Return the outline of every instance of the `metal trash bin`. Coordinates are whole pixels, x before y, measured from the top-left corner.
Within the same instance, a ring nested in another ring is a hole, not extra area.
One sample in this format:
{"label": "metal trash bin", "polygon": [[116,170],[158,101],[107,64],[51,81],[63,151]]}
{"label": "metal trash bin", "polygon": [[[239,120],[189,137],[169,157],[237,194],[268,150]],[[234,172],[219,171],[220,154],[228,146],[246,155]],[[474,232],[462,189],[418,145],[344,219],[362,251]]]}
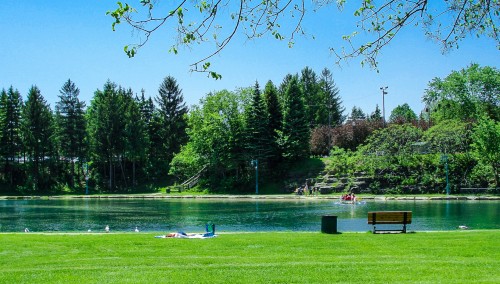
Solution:
{"label": "metal trash bin", "polygon": [[329,215],[324,215],[323,217],[322,215],[321,226],[321,232],[323,233],[332,234],[336,234],[337,232],[337,216]]}

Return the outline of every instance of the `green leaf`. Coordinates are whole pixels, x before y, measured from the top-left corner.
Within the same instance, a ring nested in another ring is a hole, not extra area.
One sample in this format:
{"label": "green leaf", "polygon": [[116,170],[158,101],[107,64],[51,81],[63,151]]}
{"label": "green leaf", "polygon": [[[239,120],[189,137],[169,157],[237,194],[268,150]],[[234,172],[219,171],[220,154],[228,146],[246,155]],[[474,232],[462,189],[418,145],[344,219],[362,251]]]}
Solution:
{"label": "green leaf", "polygon": [[219,74],[213,71],[209,71],[209,76],[216,80],[222,79],[222,75]]}

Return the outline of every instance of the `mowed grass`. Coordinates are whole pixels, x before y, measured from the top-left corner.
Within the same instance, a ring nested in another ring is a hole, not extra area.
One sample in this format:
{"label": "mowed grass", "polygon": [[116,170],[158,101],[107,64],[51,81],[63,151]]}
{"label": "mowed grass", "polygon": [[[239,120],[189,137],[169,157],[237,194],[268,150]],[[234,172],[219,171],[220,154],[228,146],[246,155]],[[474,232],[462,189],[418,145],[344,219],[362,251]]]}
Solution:
{"label": "mowed grass", "polygon": [[500,283],[500,230],[486,231],[424,232],[400,234],[345,233],[332,235],[317,233],[274,232],[270,233],[226,233],[212,239],[156,239],[153,233],[68,234],[9,233],[0,235],[0,283],[310,283],[332,283],[336,282],[369,283]]}

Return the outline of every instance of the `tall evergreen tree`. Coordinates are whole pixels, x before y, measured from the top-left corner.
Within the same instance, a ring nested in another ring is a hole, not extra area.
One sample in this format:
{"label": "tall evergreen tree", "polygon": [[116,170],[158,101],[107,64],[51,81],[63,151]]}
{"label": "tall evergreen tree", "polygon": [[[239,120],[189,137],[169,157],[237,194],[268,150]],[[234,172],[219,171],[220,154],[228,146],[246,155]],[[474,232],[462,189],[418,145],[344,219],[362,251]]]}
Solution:
{"label": "tall evergreen tree", "polygon": [[285,95],[285,102],[283,110],[283,123],[282,130],[280,133],[279,144],[284,158],[291,162],[308,157],[309,153],[310,130],[308,122],[305,115],[305,109],[297,77],[296,75],[290,82]]}
{"label": "tall evergreen tree", "polygon": [[41,94],[40,90],[36,86],[32,86],[29,91],[26,103],[23,110],[23,133],[24,143],[28,155],[31,172],[28,185],[33,187],[34,191],[48,191],[51,185],[48,159],[49,161],[54,151],[53,142],[54,136],[53,117],[49,106]]}
{"label": "tall evergreen tree", "polygon": [[320,90],[320,87],[316,73],[309,67],[305,67],[301,72],[300,81],[300,85],[304,102],[305,111],[306,119],[308,122],[311,129],[318,125],[326,123],[328,116],[327,107],[324,100],[322,98]]}
{"label": "tall evergreen tree", "polygon": [[14,185],[16,181],[15,173],[17,172],[15,162],[16,157],[19,157],[22,147],[21,124],[21,115],[23,104],[20,93],[11,86],[8,91],[2,90],[0,102],[0,126],[1,130],[0,137],[0,152],[4,162],[3,172],[7,181],[10,185]]}
{"label": "tall evergreen tree", "polygon": [[186,143],[188,139],[186,132],[187,121],[185,116],[188,111],[188,109],[183,100],[182,91],[174,78],[170,76],[167,76],[160,85],[156,99],[161,125],[161,133],[162,138],[161,144],[155,146],[162,150],[159,157],[161,160],[161,170],[163,174],[168,173],[168,167],[175,153],[179,152],[182,145]]}
{"label": "tall evergreen tree", "polygon": [[146,124],[148,127],[151,122],[152,121],[155,109],[154,103],[151,97],[150,96],[147,100],[145,97],[145,90],[141,88],[141,97],[136,99],[138,102],[141,114],[142,119]]}
{"label": "tall evergreen tree", "polygon": [[370,113],[369,120],[372,121],[381,121],[382,119],[382,114],[380,109],[377,103],[375,110],[371,115]]}
{"label": "tall evergreen tree", "polygon": [[270,168],[274,168],[275,165],[280,161],[281,155],[277,142],[279,137],[277,132],[282,129],[283,116],[280,103],[278,97],[278,91],[272,82],[273,81],[268,81],[265,87],[263,95],[264,102],[266,115],[267,119],[267,125],[266,129],[270,138],[270,143],[271,155],[269,159]]}
{"label": "tall evergreen tree", "polygon": [[144,89],[141,89],[141,98],[138,98],[139,106],[141,114],[141,117],[145,124],[146,130],[147,141],[145,165],[144,172],[145,170],[145,176],[148,180],[153,177],[156,176],[155,171],[157,170],[157,166],[155,164],[156,158],[158,155],[159,149],[156,148],[156,145],[160,145],[162,138],[160,134],[161,123],[156,109],[152,98],[150,97],[146,99]]}
{"label": "tall evergreen tree", "polygon": [[79,165],[80,173],[83,166],[83,163],[86,158],[87,144],[86,136],[85,102],[79,100],[78,96],[79,96],[80,91],[76,86],[69,78],[63,85],[60,91],[59,100],[56,104],[55,108],[59,147],[64,160],[69,161],[71,177],[70,181],[70,185],[73,186],[75,174],[75,160],[79,161],[80,167]]}
{"label": "tall evergreen tree", "polygon": [[362,120],[366,119],[366,115],[361,108],[354,106],[353,106],[350,117],[351,120]]}
{"label": "tall evergreen tree", "polygon": [[124,153],[124,144],[126,124],[125,110],[126,106],[123,99],[124,93],[123,89],[118,89],[115,83],[107,81],[102,91],[98,90],[95,92],[94,97],[88,110],[88,119],[89,139],[91,148],[92,158],[95,163],[97,182],[103,184],[108,179],[108,188],[110,191],[116,189],[115,168],[120,156]]}
{"label": "tall evergreen tree", "polygon": [[345,109],[342,105],[342,101],[339,94],[339,90],[336,85],[334,81],[331,73],[328,68],[324,68],[321,74],[320,82],[319,82],[321,90],[323,97],[323,104],[327,107],[328,117],[328,126],[333,127],[341,125],[345,119],[344,113]]}
{"label": "tall evergreen tree", "polygon": [[[287,74],[279,86],[278,93],[279,91],[279,102],[281,106],[285,105],[285,95],[290,82],[293,79],[294,75],[288,74]],[[296,74],[295,76],[297,76]]]}
{"label": "tall evergreen tree", "polygon": [[[5,129],[8,124],[7,119],[7,103],[8,105],[7,94],[4,88],[0,93],[0,130],[1,128],[0,137],[0,153],[2,158],[3,158],[0,162],[4,162],[6,166],[7,162],[5,161],[6,151],[7,146],[4,142],[4,137],[8,135],[5,134]],[[2,171],[0,175],[0,179],[2,179],[6,174],[7,170],[6,167],[3,167],[2,166]]]}
{"label": "tall evergreen tree", "polygon": [[[137,185],[136,174],[136,165],[140,162],[144,163],[145,161],[149,142],[146,122],[143,118],[140,106],[140,101],[132,99],[130,96],[128,99],[126,115],[127,115],[125,132],[126,140],[125,150],[127,159],[132,162],[132,185]],[[131,90],[127,93],[131,95]]]}
{"label": "tall evergreen tree", "polygon": [[246,133],[246,153],[253,159],[258,159],[261,165],[265,165],[271,151],[270,147],[271,143],[270,142],[272,138],[269,136],[268,125],[268,117],[266,113],[265,107],[258,82],[256,82],[253,89],[251,102],[246,111],[245,119]]}

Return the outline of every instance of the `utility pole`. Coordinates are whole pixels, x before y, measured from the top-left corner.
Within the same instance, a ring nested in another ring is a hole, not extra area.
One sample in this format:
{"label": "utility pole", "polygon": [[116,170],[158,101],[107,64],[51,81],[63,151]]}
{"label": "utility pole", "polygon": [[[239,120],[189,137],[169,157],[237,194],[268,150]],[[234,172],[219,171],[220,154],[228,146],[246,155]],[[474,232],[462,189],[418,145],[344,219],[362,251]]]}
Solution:
{"label": "utility pole", "polygon": [[383,123],[384,129],[386,125],[385,114],[385,95],[388,93],[387,90],[388,87],[387,86],[385,87],[380,87],[381,92],[382,91],[383,102],[382,106],[383,104]]}

